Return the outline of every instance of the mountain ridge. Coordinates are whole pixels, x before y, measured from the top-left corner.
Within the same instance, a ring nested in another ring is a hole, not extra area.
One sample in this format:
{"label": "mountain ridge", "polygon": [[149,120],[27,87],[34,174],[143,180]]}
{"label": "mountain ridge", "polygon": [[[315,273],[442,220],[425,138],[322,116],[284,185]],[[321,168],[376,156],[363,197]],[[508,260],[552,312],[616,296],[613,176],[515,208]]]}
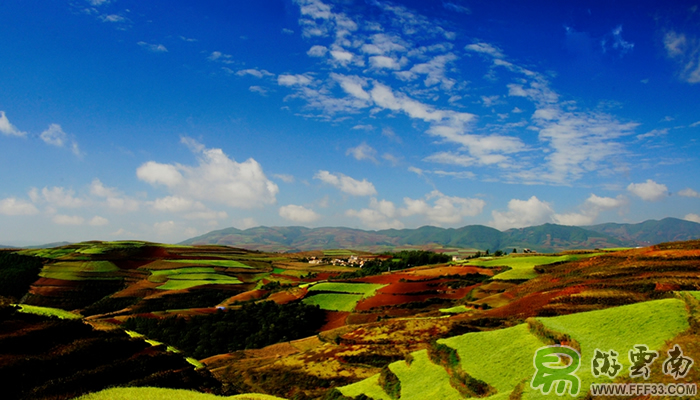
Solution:
{"label": "mountain ridge", "polygon": [[432,226],[424,226],[413,229],[391,229],[374,231],[340,227],[309,228],[300,226],[280,227],[257,227],[244,230],[231,227],[213,231],[186,240],[178,244],[218,244],[254,250],[284,252],[293,252],[330,249],[352,249],[376,252],[415,247],[427,249],[448,248],[484,250],[506,250],[527,248],[544,253],[583,248],[629,247],[645,246],[665,242],[700,238],[700,224],[675,218],[665,218],[661,220],[649,220],[635,224],[623,224],[609,223],[582,227],[558,225],[549,223],[537,226],[510,229],[502,231],[483,225],[469,225],[458,228],[443,228]]}

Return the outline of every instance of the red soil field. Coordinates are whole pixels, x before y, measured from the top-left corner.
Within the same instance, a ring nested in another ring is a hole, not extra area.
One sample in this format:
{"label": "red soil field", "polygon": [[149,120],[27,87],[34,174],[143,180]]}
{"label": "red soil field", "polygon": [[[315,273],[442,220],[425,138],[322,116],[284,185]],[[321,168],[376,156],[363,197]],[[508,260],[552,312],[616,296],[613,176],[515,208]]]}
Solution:
{"label": "red soil field", "polygon": [[307,290],[305,289],[294,288],[294,289],[287,290],[271,294],[268,298],[278,304],[286,304],[303,298],[307,294]]}
{"label": "red soil field", "polygon": [[237,301],[241,301],[242,302],[259,299],[264,297],[270,291],[258,289],[244,292],[231,297],[223,302],[223,304],[231,304]]}
{"label": "red soil field", "polygon": [[433,277],[447,275],[453,275],[457,274],[461,275],[472,274],[476,273],[489,276],[493,276],[494,272],[492,269],[481,268],[473,266],[447,266],[443,267],[433,267],[422,269],[414,269],[403,272],[410,275],[415,275],[429,277]]}
{"label": "red soil field", "polygon": [[430,288],[431,290],[436,289],[442,293],[428,294],[419,294],[415,295],[405,294],[393,294],[378,292],[376,295],[358,302],[355,308],[356,311],[367,311],[376,308],[388,306],[393,306],[413,302],[421,302],[433,298],[458,299],[463,297],[477,285],[456,289],[450,289],[446,287],[442,287]]}
{"label": "red soil field", "polygon": [[501,307],[491,310],[486,311],[485,315],[492,317],[502,318],[513,317],[525,318],[537,315],[538,311],[552,301],[556,297],[569,295],[581,292],[585,288],[578,286],[562,290],[532,293]]}
{"label": "red soil field", "polygon": [[318,330],[323,331],[330,330],[344,326],[346,319],[350,313],[342,311],[326,311],[326,323]]}

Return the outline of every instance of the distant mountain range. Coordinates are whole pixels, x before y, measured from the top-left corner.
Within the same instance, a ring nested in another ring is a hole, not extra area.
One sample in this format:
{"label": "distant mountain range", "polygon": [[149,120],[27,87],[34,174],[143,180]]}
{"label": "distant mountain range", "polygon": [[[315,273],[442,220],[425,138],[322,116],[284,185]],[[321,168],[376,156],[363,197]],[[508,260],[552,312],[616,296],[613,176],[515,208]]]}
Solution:
{"label": "distant mountain range", "polygon": [[442,228],[429,226],[413,229],[370,231],[346,228],[259,227],[242,230],[231,228],[214,231],[184,241],[180,244],[212,244],[225,245],[253,250],[287,252],[333,249],[351,249],[375,252],[407,248],[435,249],[446,248],[489,250],[507,250],[528,248],[540,252],[553,252],[572,249],[646,246],[663,242],[700,239],[700,224],[674,218],[666,218],[660,221],[651,220],[636,224],[620,224],[610,223],[585,227],[566,226],[551,224],[502,231],[481,225],[473,225],[460,228]]}

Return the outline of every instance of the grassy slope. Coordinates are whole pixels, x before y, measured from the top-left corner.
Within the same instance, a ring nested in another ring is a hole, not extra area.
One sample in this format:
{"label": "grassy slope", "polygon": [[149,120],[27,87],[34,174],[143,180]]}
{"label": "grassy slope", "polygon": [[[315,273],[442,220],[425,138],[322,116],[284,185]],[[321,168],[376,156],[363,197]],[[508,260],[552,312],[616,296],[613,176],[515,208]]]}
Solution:
{"label": "grassy slope", "polygon": [[[623,366],[618,375],[628,376],[630,364],[628,353],[636,344],[642,344],[653,350],[660,350],[665,342],[688,328],[688,317],[684,302],[677,299],[665,299],[634,304],[605,310],[548,318],[536,318],[548,328],[558,331],[564,331],[580,343],[582,355],[581,366],[577,373],[582,382],[582,390],[587,390],[590,383],[607,381],[602,377],[594,379],[590,367],[595,348],[606,352],[612,349],[619,354],[618,361]],[[660,368],[666,355],[661,353],[658,358],[650,368]],[[524,399],[535,399],[539,393],[532,394],[528,386],[525,393]]]}
{"label": "grassy slope", "polygon": [[541,341],[530,333],[527,324],[523,324],[510,328],[485,332],[476,332],[437,341],[457,350],[461,360],[462,368],[474,378],[487,382],[497,389],[499,393],[509,392],[528,374],[534,373],[532,359],[537,349],[544,345]]}
{"label": "grassy slope", "polygon": [[[684,303],[677,299],[663,299],[602,310],[548,318],[538,318],[546,327],[569,335],[580,343],[582,351],[581,366],[576,374],[582,379],[582,396],[586,394],[592,379],[590,369],[593,353],[596,348],[606,351],[613,349],[622,355],[617,359],[623,366],[622,374],[628,374],[630,364],[626,353],[637,344],[646,344],[651,349],[660,349],[664,343],[688,328],[688,316]],[[538,338],[531,334],[526,323],[514,327],[492,331],[470,333],[437,341],[457,350],[461,360],[462,368],[473,377],[484,381],[499,390],[496,395],[489,397],[490,400],[505,399],[517,384],[531,379],[535,371],[532,362],[536,350],[544,345]],[[425,383],[423,387],[443,387],[449,384],[445,374],[431,374],[432,369],[442,367],[422,365],[421,372],[413,372],[396,367],[404,362],[392,363],[391,370],[401,379],[403,400],[403,388],[412,388],[415,380],[425,376],[432,375],[432,380]],[[369,394],[381,388],[371,381],[375,377],[339,389],[343,394],[356,396],[362,393]],[[532,391],[527,384],[522,399],[538,399],[542,397],[541,393]],[[414,360],[421,357],[418,352],[414,352]],[[656,360],[658,368],[662,361]]]}
{"label": "grassy slope", "polygon": [[329,282],[317,284],[309,288],[309,292],[318,291],[344,293],[361,294],[365,297],[370,297],[379,289],[388,285],[365,283],[342,283]]}
{"label": "grassy slope", "polygon": [[433,364],[428,357],[427,350],[421,350],[413,353],[413,360],[409,366],[405,361],[398,361],[389,365],[390,370],[398,377],[401,382],[401,400],[407,400],[439,399],[446,400],[462,400],[461,394],[449,384],[450,377],[443,367]]}
{"label": "grassy slope", "polygon": [[466,264],[471,265],[487,267],[503,266],[507,266],[513,269],[497,275],[493,278],[502,280],[519,279],[530,279],[539,275],[534,271],[534,267],[540,265],[545,265],[560,262],[577,260],[582,258],[591,257],[599,254],[587,254],[585,255],[542,256],[509,256],[490,259],[481,259],[469,260]]}
{"label": "grassy slope", "polygon": [[79,319],[83,317],[81,315],[60,309],[55,308],[35,306],[29,305],[19,305],[20,309],[19,311],[24,313],[40,315],[52,317],[56,317],[62,319]]}
{"label": "grassy slope", "polygon": [[327,293],[321,293],[303,299],[303,304],[318,305],[321,309],[335,311],[352,311],[356,305],[363,297],[363,295],[359,294]]}

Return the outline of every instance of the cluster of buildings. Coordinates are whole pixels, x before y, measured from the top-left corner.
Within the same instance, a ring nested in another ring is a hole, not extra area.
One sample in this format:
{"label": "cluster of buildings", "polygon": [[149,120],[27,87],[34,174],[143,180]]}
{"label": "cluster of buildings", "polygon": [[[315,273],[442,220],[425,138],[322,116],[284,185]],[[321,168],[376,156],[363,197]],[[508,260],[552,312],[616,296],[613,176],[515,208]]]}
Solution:
{"label": "cluster of buildings", "polygon": [[336,258],[332,260],[327,258],[323,258],[311,257],[308,262],[310,264],[331,264],[337,266],[350,266],[362,268],[366,262],[373,261],[383,261],[387,260],[392,259],[392,256],[384,255],[374,255],[360,256],[352,255],[346,259]]}

